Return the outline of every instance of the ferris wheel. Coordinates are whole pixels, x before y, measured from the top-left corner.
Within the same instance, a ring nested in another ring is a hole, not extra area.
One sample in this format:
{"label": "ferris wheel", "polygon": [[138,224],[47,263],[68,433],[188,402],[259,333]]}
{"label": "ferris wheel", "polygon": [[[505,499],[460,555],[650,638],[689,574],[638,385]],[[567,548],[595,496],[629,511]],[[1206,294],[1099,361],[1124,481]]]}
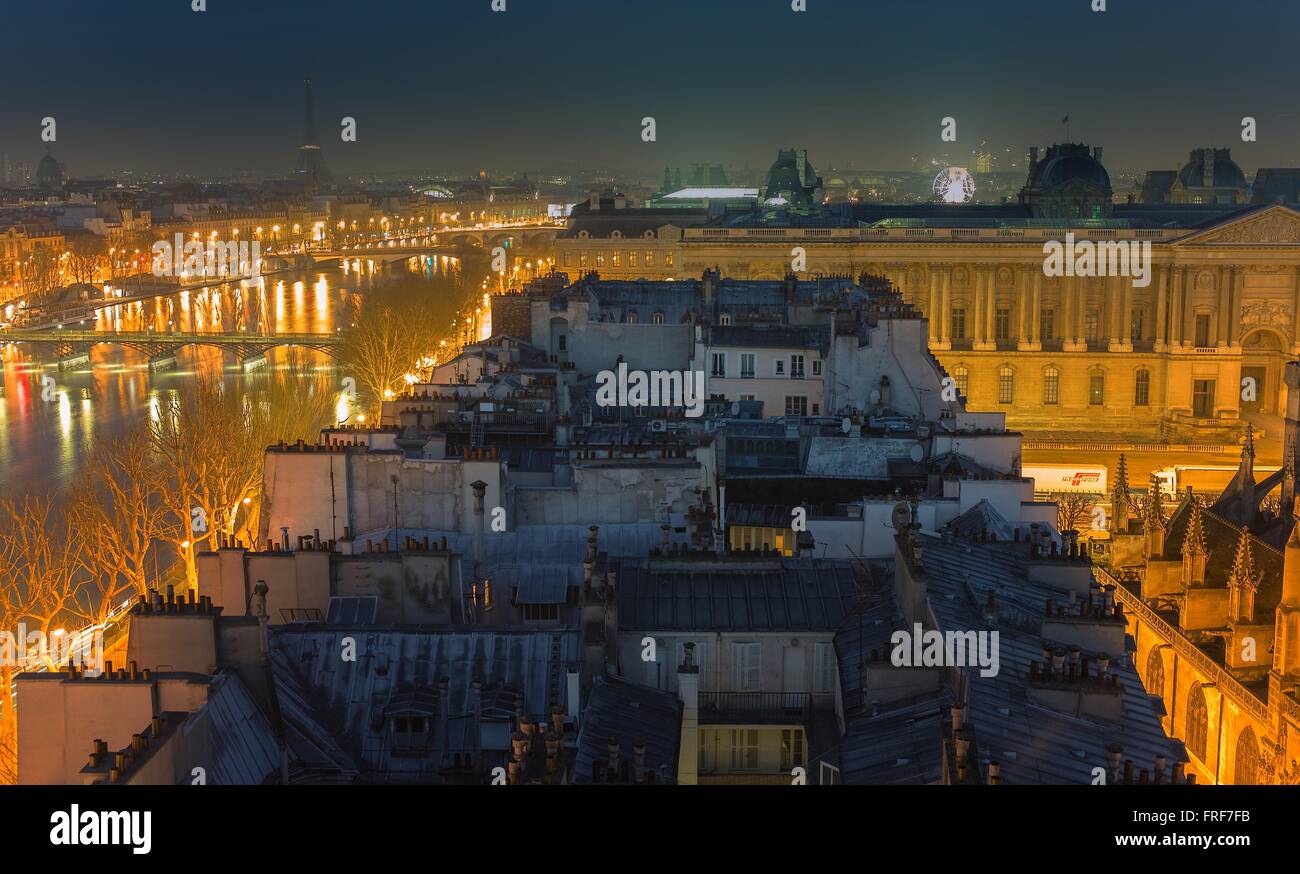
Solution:
{"label": "ferris wheel", "polygon": [[949,167],[937,173],[932,184],[932,190],[937,200],[944,203],[957,204],[969,202],[973,197],[975,190],[974,179],[967,169],[962,167]]}

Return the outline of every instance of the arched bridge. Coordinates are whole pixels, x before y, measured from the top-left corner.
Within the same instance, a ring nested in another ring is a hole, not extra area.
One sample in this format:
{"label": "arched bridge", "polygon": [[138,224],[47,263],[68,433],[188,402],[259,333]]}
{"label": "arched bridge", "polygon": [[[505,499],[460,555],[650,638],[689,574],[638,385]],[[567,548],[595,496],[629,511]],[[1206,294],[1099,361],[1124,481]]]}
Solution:
{"label": "arched bridge", "polygon": [[178,350],[186,346],[205,346],[216,347],[233,353],[241,366],[247,369],[265,361],[264,354],[272,348],[292,346],[313,349],[334,357],[337,349],[344,341],[340,334],[322,334],[197,333],[144,331],[42,330],[11,330],[0,332],[0,341],[39,343],[53,346],[59,359],[59,366],[86,360],[91,347],[98,344],[115,344],[142,352],[148,359],[151,370],[172,362]]}
{"label": "arched bridge", "polygon": [[510,243],[509,247],[526,249],[538,246],[551,247],[563,227],[551,224],[477,228],[450,229],[434,232],[416,232],[384,238],[376,236],[369,240],[348,241],[329,250],[313,250],[311,254],[319,261],[340,257],[366,257],[386,260],[409,257],[419,254],[451,254],[458,248],[468,245],[490,249]]}

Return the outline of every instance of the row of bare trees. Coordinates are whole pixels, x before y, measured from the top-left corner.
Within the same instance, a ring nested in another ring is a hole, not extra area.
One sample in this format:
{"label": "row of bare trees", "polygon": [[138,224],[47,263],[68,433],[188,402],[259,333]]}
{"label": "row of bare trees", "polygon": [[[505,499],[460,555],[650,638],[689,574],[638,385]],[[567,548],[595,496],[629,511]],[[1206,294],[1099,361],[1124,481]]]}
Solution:
{"label": "row of bare trees", "polygon": [[[65,495],[0,498],[0,631],[15,635],[40,631],[48,640],[55,630],[102,624],[118,604],[159,587],[174,555],[187,585],[196,585],[195,553],[215,546],[219,532],[251,544],[257,537],[264,448],[280,441],[315,440],[321,426],[330,422],[336,399],[333,378],[293,360],[256,389],[237,390],[217,380],[205,380],[161,403],[156,415],[92,446],[81,478]],[[0,644],[0,784],[15,781],[16,715],[12,706],[13,678],[25,666]]]}
{"label": "row of bare trees", "polygon": [[454,336],[453,322],[471,306],[481,289],[466,277],[478,275],[471,267],[429,277],[410,273],[352,298],[351,322],[340,355],[340,374],[354,378],[364,394],[365,409],[376,411],[385,396],[402,392],[406,373],[420,375],[422,362],[443,359],[446,347],[439,342]]}

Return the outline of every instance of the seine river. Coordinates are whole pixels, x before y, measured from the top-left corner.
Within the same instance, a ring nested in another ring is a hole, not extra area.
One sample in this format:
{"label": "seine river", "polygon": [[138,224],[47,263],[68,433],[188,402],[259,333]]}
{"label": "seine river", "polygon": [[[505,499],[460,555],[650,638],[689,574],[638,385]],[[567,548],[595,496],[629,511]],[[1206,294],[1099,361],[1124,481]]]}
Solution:
{"label": "seine river", "polygon": [[[219,375],[234,389],[264,380],[267,368],[285,368],[295,356],[300,366],[333,368],[327,355],[302,349],[272,349],[266,367],[243,374],[231,353],[212,347],[190,345],[178,351],[175,367],[151,373],[144,354],[112,344],[98,344],[90,350],[90,360],[58,370],[53,349],[45,345],[11,344],[0,350],[0,494],[58,493],[77,479],[90,446],[97,437],[115,434],[152,411],[172,393],[182,393],[199,378]],[[101,309],[93,326],[98,330],[222,332],[332,333],[347,326],[350,296],[370,287],[385,275],[365,262],[352,261],[348,266],[280,273],[255,280],[178,293]],[[432,264],[407,261],[408,269],[445,269],[448,260],[440,256]],[[54,398],[42,400],[42,377],[55,378]]]}

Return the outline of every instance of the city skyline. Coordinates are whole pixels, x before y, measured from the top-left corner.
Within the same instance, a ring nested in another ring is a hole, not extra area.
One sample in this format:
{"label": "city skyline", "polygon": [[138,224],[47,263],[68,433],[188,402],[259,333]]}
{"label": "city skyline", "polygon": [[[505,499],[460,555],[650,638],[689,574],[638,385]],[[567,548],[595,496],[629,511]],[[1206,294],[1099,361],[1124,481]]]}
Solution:
{"label": "city skyline", "polygon": [[[301,81],[313,78],[325,161],[341,174],[479,166],[565,171],[605,168],[648,175],[663,167],[708,160],[760,166],[775,149],[798,144],[826,164],[905,169],[914,156],[972,152],[983,142],[1021,157],[1029,146],[1071,141],[1105,145],[1111,166],[1128,171],[1177,167],[1193,147],[1230,147],[1242,167],[1295,165],[1300,115],[1286,110],[1286,83],[1249,58],[1184,51],[1227,12],[1217,2],[1119,4],[1097,14],[1085,0],[1047,4],[1011,0],[973,14],[960,2],[934,2],[927,14],[899,1],[867,5],[815,0],[800,14],[782,0],[715,3],[702,10],[671,3],[646,6],[513,0],[499,13],[485,0],[446,7],[404,2],[358,10],[343,1],[310,4],[313,16],[352,25],[314,29],[301,49],[284,51],[283,39],[306,9],[296,1],[268,9],[227,2],[199,14],[177,2],[126,29],[109,9],[80,9],[63,17],[68,35],[143,40],[163,52],[114,53],[109,77],[96,53],[71,54],[42,77],[41,88],[9,94],[0,129],[0,151],[33,166],[49,148],[74,177],[101,176],[123,168],[160,173],[290,175],[300,137]],[[1267,13],[1277,26],[1251,30],[1252,59],[1286,52],[1287,35],[1300,25],[1300,9],[1279,0],[1253,0],[1237,8],[1245,21]],[[76,5],[58,2],[14,11],[18,32],[39,27],[39,18]],[[176,76],[162,74],[168,44],[188,57],[212,58]],[[20,68],[39,68],[45,59],[34,44],[15,45],[10,62]],[[637,59],[675,58],[640,79],[619,74],[638,69]],[[1247,115],[1258,121],[1258,141],[1241,142],[1241,123]],[[563,43],[536,43],[559,19],[565,26]],[[941,119],[957,119],[957,142],[940,141]],[[355,143],[338,137],[344,116],[358,123]],[[41,119],[57,120],[56,142],[41,141]],[[656,120],[656,141],[643,143],[641,121]],[[527,161],[518,159],[520,141],[530,143]],[[1157,122],[1159,138],[1141,134]]]}

